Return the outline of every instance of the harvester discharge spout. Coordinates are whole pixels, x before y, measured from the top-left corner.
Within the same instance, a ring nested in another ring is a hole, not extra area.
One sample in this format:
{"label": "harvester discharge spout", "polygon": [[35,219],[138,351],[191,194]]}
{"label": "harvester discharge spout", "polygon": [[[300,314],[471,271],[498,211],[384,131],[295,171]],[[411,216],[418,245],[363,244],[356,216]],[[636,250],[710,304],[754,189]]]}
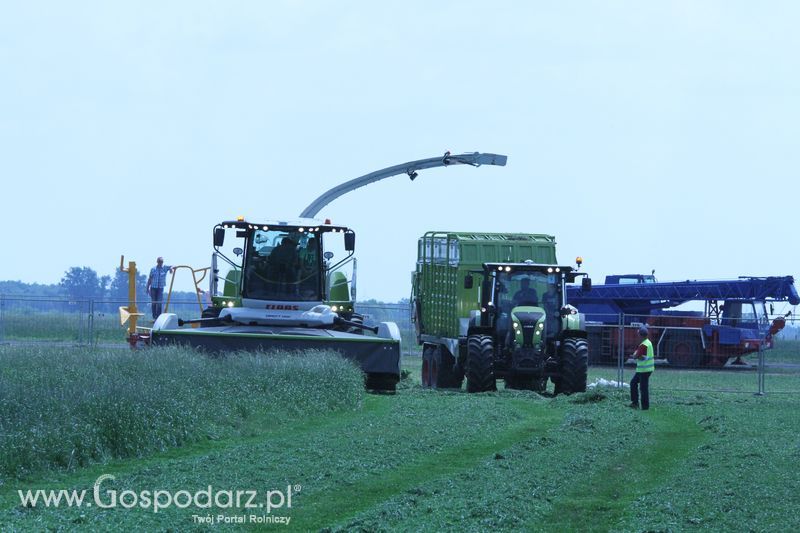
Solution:
{"label": "harvester discharge spout", "polygon": [[448,151],[442,156],[412,161],[389,167],[376,171],[343,183],[329,190],[323,194],[302,211],[300,218],[313,218],[327,205],[341,196],[356,189],[395,175],[407,174],[412,181],[418,176],[418,171],[431,168],[442,167],[464,164],[477,167],[484,165],[506,166],[507,156],[489,153],[466,153],[453,155]]}

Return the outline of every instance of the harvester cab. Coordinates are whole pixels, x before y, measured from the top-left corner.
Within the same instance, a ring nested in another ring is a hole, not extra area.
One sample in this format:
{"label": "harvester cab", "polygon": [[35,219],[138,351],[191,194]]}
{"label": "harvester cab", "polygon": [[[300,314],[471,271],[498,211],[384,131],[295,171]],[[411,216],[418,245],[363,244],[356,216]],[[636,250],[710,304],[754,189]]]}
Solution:
{"label": "harvester cab", "polygon": [[[555,383],[556,393],[582,391],[586,388],[588,353],[583,315],[566,303],[566,284],[571,283],[584,274],[576,272],[569,266],[538,264],[529,261],[522,263],[487,263],[483,265],[481,288],[479,292],[480,310],[473,311],[469,324],[466,372],[468,390],[477,391],[494,390],[496,378],[504,378],[508,387],[538,390],[544,390],[548,377]],[[465,279],[465,288],[470,288],[475,281],[468,275]]]}
{"label": "harvester cab", "polygon": [[[205,311],[204,317],[225,319],[240,323],[263,325],[327,326],[359,333],[363,330],[363,317],[354,312],[356,267],[355,250],[355,234],[351,229],[309,219],[292,222],[253,223],[243,220],[223,222],[214,228],[214,253],[212,259],[211,293],[213,306]],[[235,238],[233,252],[229,253],[231,237]]]}

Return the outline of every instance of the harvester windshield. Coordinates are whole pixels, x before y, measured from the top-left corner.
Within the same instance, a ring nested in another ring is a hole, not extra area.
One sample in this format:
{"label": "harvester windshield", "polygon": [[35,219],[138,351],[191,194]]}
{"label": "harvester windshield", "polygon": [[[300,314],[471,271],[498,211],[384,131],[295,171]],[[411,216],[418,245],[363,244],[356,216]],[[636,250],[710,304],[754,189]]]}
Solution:
{"label": "harvester windshield", "polygon": [[[347,228],[308,220],[311,224],[289,224],[284,222],[260,224],[239,220],[220,224],[214,229],[215,251],[212,257],[213,274],[211,285],[211,293],[216,307],[262,306],[262,302],[281,302],[278,310],[308,310],[319,304],[329,304],[334,312],[352,313],[355,296],[355,234]],[[294,302],[288,309],[286,302]],[[234,239],[226,239],[225,234]]]}
{"label": "harvester windshield", "polygon": [[243,297],[262,300],[320,301],[321,297],[320,255],[321,250],[318,235],[310,230],[303,232],[279,229],[257,230],[256,228],[245,252],[245,280],[243,286]]}

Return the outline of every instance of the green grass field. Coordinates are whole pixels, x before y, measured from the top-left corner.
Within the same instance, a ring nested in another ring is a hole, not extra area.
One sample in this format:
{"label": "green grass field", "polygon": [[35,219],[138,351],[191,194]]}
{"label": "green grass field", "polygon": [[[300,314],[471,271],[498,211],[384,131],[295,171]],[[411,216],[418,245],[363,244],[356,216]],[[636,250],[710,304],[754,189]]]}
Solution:
{"label": "green grass field", "polygon": [[[360,390],[350,398],[351,383],[342,387],[311,369],[296,380],[282,379],[284,393],[274,393],[266,403],[254,398],[248,422],[228,424],[229,430],[165,446],[144,446],[132,455],[98,457],[81,465],[50,464],[18,476],[6,475],[0,488],[0,519],[4,530],[206,530],[203,520],[245,520],[235,528],[275,529],[285,525],[249,524],[250,516],[289,516],[289,530],[412,530],[685,531],[791,531],[799,528],[800,480],[793,469],[800,459],[799,396],[670,391],[674,380],[683,380],[679,372],[658,372],[654,377],[653,409],[648,412],[630,410],[625,391],[609,390],[556,398],[512,390],[471,396],[463,392],[423,390],[418,384],[419,359],[409,358],[404,362],[409,374],[395,395],[370,395]],[[263,508],[179,508],[175,505],[154,512],[151,506],[124,508],[20,506],[18,489],[86,489],[90,495],[95,481],[105,473],[116,477],[102,484],[101,500],[108,504],[109,489],[132,498],[146,491],[256,491],[261,504],[268,490],[294,490],[291,509],[285,505],[267,514]],[[161,382],[178,387],[176,394],[195,418],[195,428],[226,427],[219,422],[236,415],[205,412],[235,390],[236,371],[216,367],[222,362],[195,356],[206,371],[227,374],[224,394],[213,395],[211,379],[194,396],[179,384],[184,370],[171,372],[139,353],[146,368],[129,387],[134,390],[157,373],[169,374]],[[40,384],[42,392],[85,373],[81,386],[93,390],[92,375],[106,356],[88,355],[90,364],[80,367],[72,354],[61,370],[65,379]],[[741,374],[712,372],[703,378],[724,389]],[[159,414],[142,411],[140,429],[148,432]],[[248,367],[246,382],[276,369]],[[2,384],[6,388],[18,374],[5,370]],[[261,394],[245,384],[240,399]],[[593,372],[590,380],[608,374],[612,369]],[[71,375],[66,367],[79,366]],[[342,368],[346,380],[353,376]]]}

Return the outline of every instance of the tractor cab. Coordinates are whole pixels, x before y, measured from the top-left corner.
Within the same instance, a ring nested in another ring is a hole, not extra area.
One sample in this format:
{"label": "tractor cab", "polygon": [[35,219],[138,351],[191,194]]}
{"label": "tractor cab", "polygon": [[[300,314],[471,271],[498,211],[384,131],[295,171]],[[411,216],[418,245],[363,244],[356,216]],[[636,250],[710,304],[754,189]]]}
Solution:
{"label": "tractor cab", "polygon": [[[483,280],[479,290],[480,311],[474,311],[469,324],[467,344],[468,351],[466,364],[469,390],[492,390],[494,378],[505,378],[507,387],[544,390],[548,376],[554,380],[557,392],[573,392],[586,390],[586,364],[588,353],[583,315],[566,303],[566,283],[573,283],[577,277],[586,274],[574,272],[570,266],[539,264],[530,261],[521,263],[484,263],[482,272]],[[465,289],[473,285],[472,276],[465,278]],[[591,282],[587,276],[581,284],[589,290]]]}
{"label": "tractor cab", "polygon": [[555,341],[562,332],[562,315],[567,312],[565,296],[565,284],[574,282],[579,274],[573,273],[572,267],[566,266],[544,265],[527,262],[523,263],[488,263],[484,265],[483,280],[480,293],[481,313],[481,326],[492,328],[496,333],[496,338],[509,348],[516,343],[519,347],[533,348],[540,352],[545,349],[545,343]]}
{"label": "tractor cab", "polygon": [[221,309],[240,308],[266,310],[267,322],[272,322],[282,317],[302,322],[314,321],[307,315],[301,318],[293,316],[315,310],[321,313],[320,305],[328,306],[328,311],[348,320],[352,317],[355,297],[355,233],[348,228],[310,219],[293,222],[276,222],[256,223],[241,219],[219,223],[214,229],[214,253],[212,259],[211,291],[213,306],[207,315],[220,316]]}

